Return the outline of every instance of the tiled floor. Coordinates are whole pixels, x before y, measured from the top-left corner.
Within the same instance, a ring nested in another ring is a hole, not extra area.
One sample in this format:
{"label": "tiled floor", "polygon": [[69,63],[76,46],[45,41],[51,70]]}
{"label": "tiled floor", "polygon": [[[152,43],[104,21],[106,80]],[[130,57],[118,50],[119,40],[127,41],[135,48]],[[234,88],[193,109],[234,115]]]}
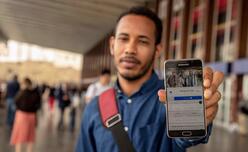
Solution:
{"label": "tiled floor", "polygon": [[213,132],[209,140],[209,143],[204,145],[199,145],[188,150],[190,152],[247,152],[248,150],[248,136],[242,136],[237,133],[231,133],[227,131],[220,128],[215,128],[214,127]]}
{"label": "tiled floor", "polygon": [[[77,137],[79,127],[80,123],[80,119],[79,115],[81,115],[81,111],[78,111],[78,115],[77,119],[76,130],[73,132],[69,131],[68,123],[69,119],[68,117],[65,117],[65,126],[63,130],[58,130],[57,127],[59,115],[59,112],[57,108],[53,114],[54,115],[50,115],[49,113],[42,111],[39,112],[39,121],[36,130],[36,143],[34,148],[34,152],[70,152],[74,151],[74,149]],[[0,108],[0,152],[14,152],[14,147],[10,146],[9,143],[9,135],[8,130],[5,125],[5,110]],[[69,109],[65,111],[65,115],[69,116]]]}
{"label": "tiled floor", "polygon": [[[78,116],[77,121],[78,121],[77,128],[74,133],[70,132],[66,126],[63,131],[58,131],[56,126],[58,118],[58,112],[55,112],[53,116],[49,115],[45,113],[40,113],[39,123],[37,128],[37,132],[35,148],[35,152],[73,152],[74,150],[78,132],[80,118]],[[218,128],[214,128],[212,135],[208,144],[204,145],[200,145],[193,147],[188,150],[190,152],[246,152],[248,148],[248,136],[241,136],[235,133],[230,133],[222,129]],[[4,122],[5,118],[5,113],[3,109],[0,109],[0,152],[14,152],[13,147],[9,146],[8,141],[9,142],[7,129]]]}

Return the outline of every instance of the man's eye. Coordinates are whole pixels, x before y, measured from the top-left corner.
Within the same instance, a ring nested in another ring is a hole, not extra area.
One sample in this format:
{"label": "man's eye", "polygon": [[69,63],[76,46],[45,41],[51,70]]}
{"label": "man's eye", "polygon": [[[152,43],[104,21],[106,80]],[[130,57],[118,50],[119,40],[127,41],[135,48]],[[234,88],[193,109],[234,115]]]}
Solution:
{"label": "man's eye", "polygon": [[143,44],[149,44],[149,42],[145,40],[140,40],[139,42]]}
{"label": "man's eye", "polygon": [[118,39],[122,41],[127,41],[129,39],[125,37],[119,37]]}

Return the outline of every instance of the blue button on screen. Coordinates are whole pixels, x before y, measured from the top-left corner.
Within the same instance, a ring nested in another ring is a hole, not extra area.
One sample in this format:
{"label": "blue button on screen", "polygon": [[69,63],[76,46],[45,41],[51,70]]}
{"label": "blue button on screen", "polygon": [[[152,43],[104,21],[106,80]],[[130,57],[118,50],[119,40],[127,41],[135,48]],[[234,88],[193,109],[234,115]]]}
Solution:
{"label": "blue button on screen", "polygon": [[174,97],[174,100],[201,100],[202,98],[202,96],[177,96],[179,97]]}

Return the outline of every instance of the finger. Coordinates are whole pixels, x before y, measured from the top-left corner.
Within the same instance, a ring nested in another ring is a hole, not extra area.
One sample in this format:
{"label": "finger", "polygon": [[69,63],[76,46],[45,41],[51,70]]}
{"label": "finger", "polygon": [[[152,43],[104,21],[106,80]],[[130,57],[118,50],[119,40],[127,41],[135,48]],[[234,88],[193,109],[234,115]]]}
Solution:
{"label": "finger", "polygon": [[211,98],[212,94],[211,90],[209,89],[204,89],[204,98],[205,100],[209,100]]}
{"label": "finger", "polygon": [[207,122],[206,120],[207,124],[208,125],[213,122],[217,114],[218,110],[218,107],[211,116],[207,117]]}
{"label": "finger", "polygon": [[166,103],[166,91],[161,89],[158,91],[158,94],[160,102],[165,103]]}
{"label": "finger", "polygon": [[208,108],[209,108],[215,105],[216,104],[218,104],[218,102],[221,98],[221,95],[219,91],[216,91],[213,95],[212,97],[211,95],[211,98],[207,100],[205,100],[205,107]]}
{"label": "finger", "polygon": [[203,72],[203,76],[204,82],[203,83],[204,87],[208,88],[208,86],[209,88],[212,82],[213,76],[213,70],[209,67],[204,67]]}
{"label": "finger", "polygon": [[218,105],[215,106],[210,108],[209,107],[206,113],[207,125],[209,125],[212,121],[213,123],[214,118],[216,117],[218,110]]}
{"label": "finger", "polygon": [[215,73],[214,71],[213,78],[211,85],[210,90],[212,93],[216,91],[217,90],[219,86],[222,82],[224,78],[224,74],[222,72],[218,71],[216,71]]}
{"label": "finger", "polygon": [[206,116],[207,118],[213,115],[217,109],[218,108],[218,104],[216,104],[216,105],[206,109]]}

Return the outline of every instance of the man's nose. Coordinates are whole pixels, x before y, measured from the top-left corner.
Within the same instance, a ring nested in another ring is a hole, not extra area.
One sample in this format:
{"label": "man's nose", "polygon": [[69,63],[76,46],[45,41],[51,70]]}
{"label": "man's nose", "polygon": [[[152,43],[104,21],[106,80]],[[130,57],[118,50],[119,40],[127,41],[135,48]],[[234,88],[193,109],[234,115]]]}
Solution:
{"label": "man's nose", "polygon": [[137,52],[137,45],[135,41],[129,41],[131,42],[127,43],[125,50],[125,54],[136,54]]}

